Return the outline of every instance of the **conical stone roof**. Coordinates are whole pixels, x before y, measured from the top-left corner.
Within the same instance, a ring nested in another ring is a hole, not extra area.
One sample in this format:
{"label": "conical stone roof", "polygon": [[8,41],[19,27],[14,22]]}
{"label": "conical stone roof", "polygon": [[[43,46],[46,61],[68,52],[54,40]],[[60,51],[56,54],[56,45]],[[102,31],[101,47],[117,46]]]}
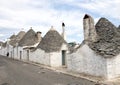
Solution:
{"label": "conical stone roof", "polygon": [[46,52],[55,52],[60,50],[63,43],[67,43],[66,42],[63,38],[57,31],[52,28],[52,29],[49,30],[44,37],[40,43],[37,48],[40,48]]}
{"label": "conical stone roof", "polygon": [[23,37],[20,41],[19,44],[19,46],[30,46],[35,44],[39,41],[38,40],[37,36],[34,30],[32,29],[30,29]]}
{"label": "conical stone roof", "polygon": [[117,30],[120,32],[120,25],[119,25]]}
{"label": "conical stone roof", "polygon": [[16,37],[16,35],[14,34],[12,35],[11,35],[9,39],[15,39]]}
{"label": "conical stone roof", "polygon": [[120,32],[118,32],[116,27],[108,20],[105,18],[101,18],[98,22],[95,27],[96,27],[96,31],[99,37],[97,41],[95,42],[90,43],[89,46],[89,47],[95,51],[97,53],[105,57],[112,57],[118,55],[120,52]]}
{"label": "conical stone roof", "polygon": [[10,38],[9,44],[13,46],[16,46],[16,42],[17,44],[22,38],[25,34],[25,32],[24,31],[20,31],[17,35],[12,35]]}
{"label": "conical stone roof", "polygon": [[112,39],[117,33],[118,35],[116,27],[108,20],[105,18],[100,18],[100,19],[96,25],[96,27],[95,25],[96,31],[98,35],[101,39],[106,40],[106,41]]}
{"label": "conical stone roof", "polygon": [[22,39],[25,34],[25,31],[21,31],[17,34],[19,35],[16,35],[16,38],[20,40]]}
{"label": "conical stone roof", "polygon": [[14,46],[15,44],[16,35],[13,34],[9,39],[10,39],[9,42],[10,45]]}

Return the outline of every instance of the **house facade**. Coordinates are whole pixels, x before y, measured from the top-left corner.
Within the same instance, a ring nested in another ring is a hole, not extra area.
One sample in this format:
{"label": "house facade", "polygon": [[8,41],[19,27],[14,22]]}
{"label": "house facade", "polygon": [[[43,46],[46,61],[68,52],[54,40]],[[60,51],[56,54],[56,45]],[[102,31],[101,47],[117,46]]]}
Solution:
{"label": "house facade", "polygon": [[68,69],[76,72],[85,74],[99,77],[105,79],[111,79],[115,78],[120,77],[120,73],[119,69],[120,63],[120,54],[119,56],[120,50],[119,46],[120,42],[120,36],[118,30],[110,21],[105,18],[101,18],[94,27],[94,21],[92,17],[88,15],[85,15],[83,19],[84,36],[84,40],[80,46],[73,52],[67,55],[67,63]]}
{"label": "house facade", "polygon": [[11,36],[8,40],[8,44],[6,45],[8,45],[9,55],[10,58],[15,58],[19,55],[17,55],[18,53],[18,49],[16,49],[18,42],[22,39],[25,34],[25,32],[23,31],[21,31],[16,35]]}
{"label": "house facade", "polygon": [[84,39],[82,43],[78,46],[79,45],[74,45],[74,43],[70,43],[71,46],[74,46],[70,48],[65,40],[65,34],[64,23],[62,23],[62,28],[63,32],[61,36],[53,27],[47,32],[43,38],[41,36],[41,32],[37,32],[37,33],[31,28],[27,33],[21,32],[17,34],[19,35],[13,35],[9,38],[7,42],[3,43],[2,44],[0,50],[1,54],[6,56],[7,53],[9,53],[9,57],[12,58],[20,60],[38,63],[49,66],[54,67],[65,67],[69,70],[75,72],[102,78],[103,79],[112,79],[120,77],[120,31],[120,27],[117,28],[117,27],[113,25],[110,21],[105,18],[100,18],[96,25],[94,24],[94,20],[90,15],[86,14],[83,19]]}
{"label": "house facade", "polygon": [[41,37],[41,32],[37,32],[37,34],[31,27],[31,29],[27,31],[27,32],[24,36],[19,42],[15,49],[17,50],[17,55],[19,55],[15,58],[17,59],[27,61],[29,61],[29,56],[30,48],[34,48],[38,45],[42,38]]}
{"label": "house facade", "polygon": [[7,52],[6,53],[7,49],[6,46],[7,42],[1,42],[0,54],[4,56],[6,56]]}
{"label": "house facade", "polygon": [[41,41],[37,47],[35,51],[31,51],[30,54],[30,61],[36,62],[42,64],[54,67],[60,67],[68,65],[66,63],[66,54],[68,49],[67,44],[63,37],[52,27],[51,28],[46,34]]}

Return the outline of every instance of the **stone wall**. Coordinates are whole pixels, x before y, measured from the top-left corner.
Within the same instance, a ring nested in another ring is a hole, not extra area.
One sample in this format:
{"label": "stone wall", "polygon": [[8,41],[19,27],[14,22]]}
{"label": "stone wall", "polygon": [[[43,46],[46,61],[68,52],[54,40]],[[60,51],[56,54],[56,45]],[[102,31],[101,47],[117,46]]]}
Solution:
{"label": "stone wall", "polygon": [[9,58],[13,58],[13,46],[9,45]]}
{"label": "stone wall", "polygon": [[23,54],[22,59],[24,61],[28,61],[27,52],[27,50],[23,50]]}
{"label": "stone wall", "polygon": [[7,50],[6,52],[7,48],[3,48],[1,49],[0,50],[0,54],[4,56],[6,56],[7,52]]}
{"label": "stone wall", "polygon": [[54,52],[50,53],[51,66],[54,67],[61,67],[62,65],[62,57],[61,52]]}
{"label": "stone wall", "polygon": [[83,23],[84,33],[84,37],[85,43],[94,42],[96,41],[97,37],[97,35],[94,24],[94,20],[91,16],[86,14],[83,19]]}
{"label": "stone wall", "polygon": [[51,66],[50,65],[50,58],[49,54],[44,52],[43,50],[39,49],[36,50],[32,52],[30,52],[30,54],[29,61],[30,61],[42,64],[47,65]]}
{"label": "stone wall", "polygon": [[110,79],[120,77],[120,55],[110,58],[107,58],[107,71],[108,79]]}
{"label": "stone wall", "polygon": [[14,50],[14,56],[15,54],[14,59],[20,60],[20,50],[22,52],[21,56],[21,60],[22,58],[24,55],[23,56],[24,52],[23,54],[23,48],[21,47],[15,47]]}
{"label": "stone wall", "polygon": [[98,54],[104,57],[113,57],[119,54],[120,52],[120,34],[118,30],[110,21],[105,18],[100,18],[100,19],[97,23],[95,27],[96,27],[97,34],[99,37],[99,38],[96,42],[88,44],[90,45],[88,46]]}
{"label": "stone wall", "polygon": [[62,56],[61,51],[55,52],[46,53],[46,52],[40,49],[38,49],[32,52],[30,52],[30,54],[29,61],[30,61],[42,64],[54,67],[61,67],[62,65]]}
{"label": "stone wall", "polygon": [[67,57],[67,65],[68,69],[74,71],[74,72],[83,73],[90,75],[103,77],[106,78],[107,76],[107,63],[105,58],[96,54],[93,50],[90,49],[88,45],[84,44],[84,45],[80,47],[77,51],[71,54],[68,54]]}

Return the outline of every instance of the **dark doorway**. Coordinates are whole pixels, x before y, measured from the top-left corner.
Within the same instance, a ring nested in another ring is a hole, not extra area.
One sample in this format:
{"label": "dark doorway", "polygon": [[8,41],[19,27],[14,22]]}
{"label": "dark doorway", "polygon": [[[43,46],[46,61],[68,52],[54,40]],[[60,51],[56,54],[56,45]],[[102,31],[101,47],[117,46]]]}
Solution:
{"label": "dark doorway", "polygon": [[29,50],[27,50],[27,61],[29,61]]}
{"label": "dark doorway", "polygon": [[62,50],[62,65],[65,66],[66,64],[66,51],[64,50]]}
{"label": "dark doorway", "polygon": [[7,52],[6,56],[7,54],[7,58],[9,56],[9,52]]}
{"label": "dark doorway", "polygon": [[20,51],[20,61],[22,58],[22,51]]}

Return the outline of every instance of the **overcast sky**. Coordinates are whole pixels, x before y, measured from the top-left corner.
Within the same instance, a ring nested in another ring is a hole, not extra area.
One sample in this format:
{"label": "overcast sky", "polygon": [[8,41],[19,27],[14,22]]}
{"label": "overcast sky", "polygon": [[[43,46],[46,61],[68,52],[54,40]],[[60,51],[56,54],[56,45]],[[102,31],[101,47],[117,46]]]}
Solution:
{"label": "overcast sky", "polygon": [[52,25],[60,34],[62,30],[61,27],[61,23],[64,22],[66,26],[65,28],[68,42],[73,41],[75,41],[79,43],[83,40],[83,21],[82,23],[83,17],[86,13],[92,16],[96,22],[102,17],[109,19],[117,28],[120,23],[120,0],[0,0],[0,40],[4,40],[8,38],[11,35],[15,33],[16,34],[24,28],[25,31],[28,31],[30,28],[31,27],[36,31],[41,31],[42,33],[42,35],[43,37]]}

